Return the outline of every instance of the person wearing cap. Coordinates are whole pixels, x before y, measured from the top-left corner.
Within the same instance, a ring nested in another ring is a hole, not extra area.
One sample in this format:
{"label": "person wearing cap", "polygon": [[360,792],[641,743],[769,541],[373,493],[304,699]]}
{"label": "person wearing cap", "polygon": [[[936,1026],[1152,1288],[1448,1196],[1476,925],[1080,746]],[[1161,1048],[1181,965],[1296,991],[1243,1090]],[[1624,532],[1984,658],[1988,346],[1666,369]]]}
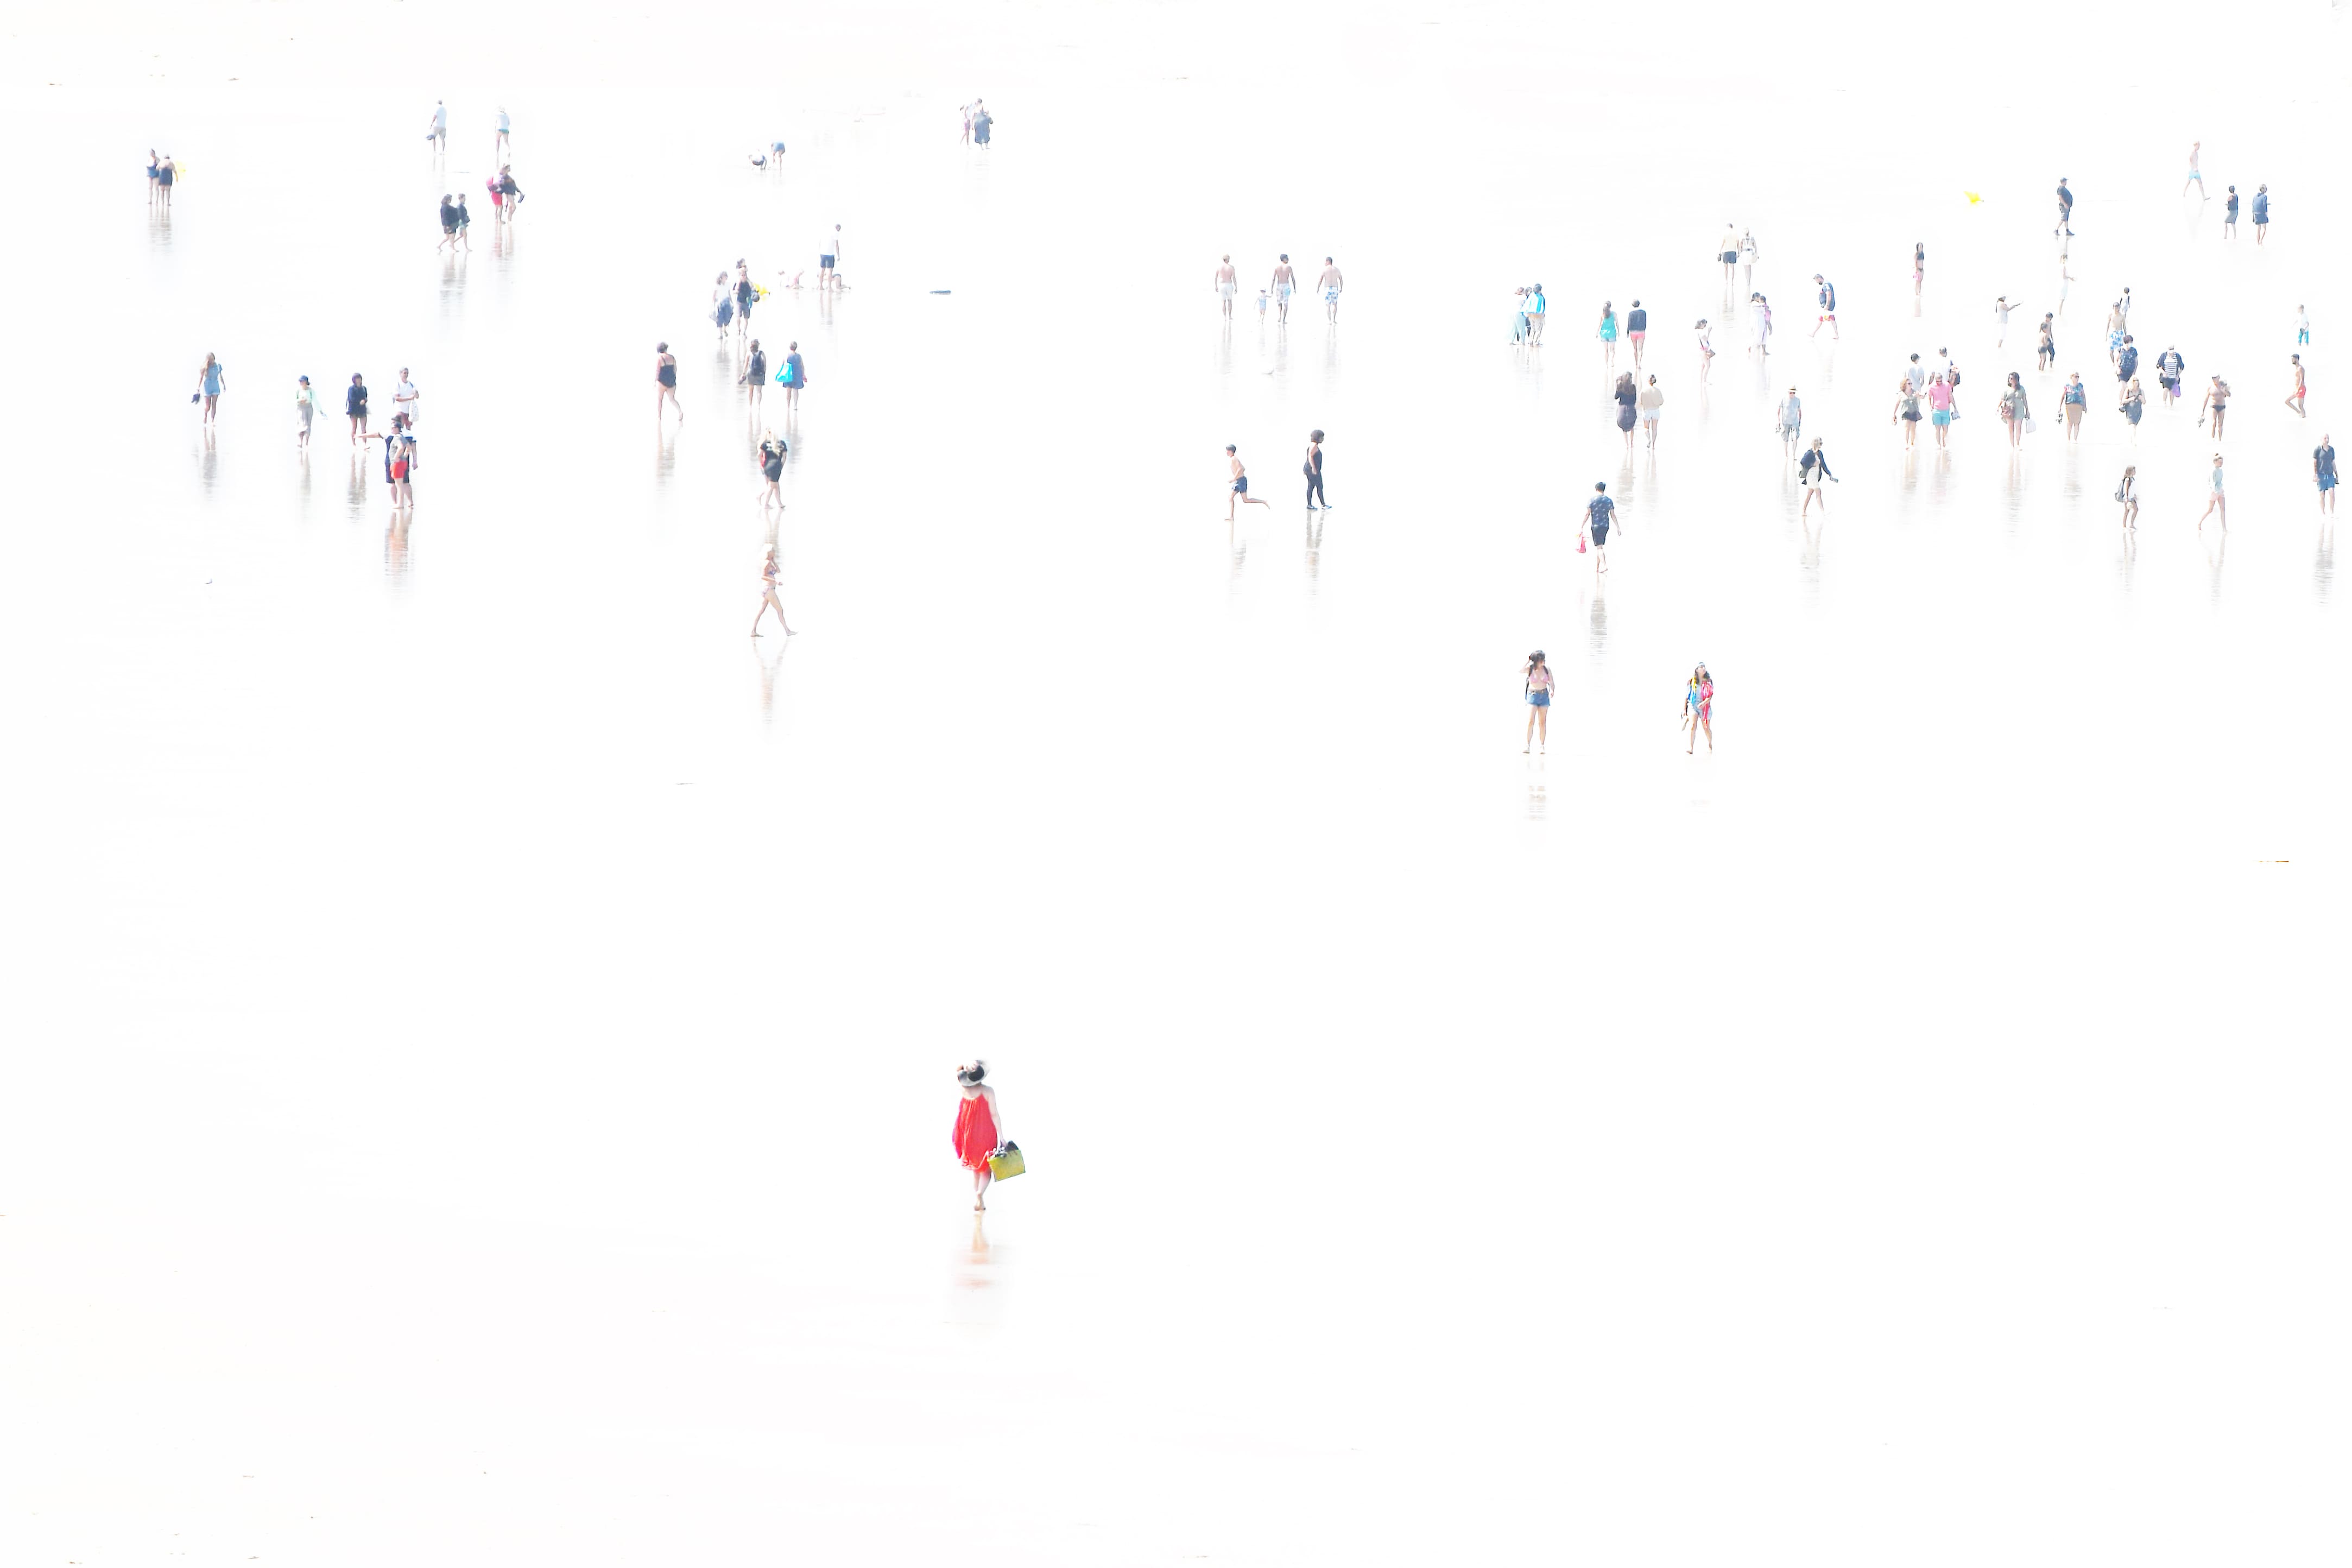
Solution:
{"label": "person wearing cap", "polygon": [[1538,649],[1529,655],[1523,668],[1523,699],[1530,708],[1522,753],[1527,754],[1531,747],[1548,746],[1548,715],[1554,681],[1543,650]]}
{"label": "person wearing cap", "polygon": [[1229,443],[1225,449],[1229,458],[1231,473],[1230,479],[1228,522],[1234,521],[1236,503],[1258,504],[1270,507],[1270,502],[1248,494],[1248,482],[1244,464],[1238,457],[1236,446]]}

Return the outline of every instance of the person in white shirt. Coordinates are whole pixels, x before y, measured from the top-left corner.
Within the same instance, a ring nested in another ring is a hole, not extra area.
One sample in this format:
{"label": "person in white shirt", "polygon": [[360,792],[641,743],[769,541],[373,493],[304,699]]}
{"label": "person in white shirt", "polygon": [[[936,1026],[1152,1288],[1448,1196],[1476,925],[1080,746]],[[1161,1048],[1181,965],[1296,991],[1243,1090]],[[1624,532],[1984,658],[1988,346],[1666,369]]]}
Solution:
{"label": "person in white shirt", "polygon": [[402,367],[400,378],[395,389],[395,415],[407,415],[410,426],[415,425],[418,405],[418,392],[409,378],[411,373],[408,367]]}
{"label": "person in white shirt", "polygon": [[820,290],[839,286],[837,268],[842,251],[841,225],[835,224],[831,232],[821,237],[820,247],[820,263],[818,285]]}
{"label": "person in white shirt", "polygon": [[1910,356],[1910,363],[1906,374],[1911,393],[1916,396],[1925,393],[1929,378],[1929,374],[1916,353]]}
{"label": "person in white shirt", "polygon": [[446,112],[445,104],[440,100],[436,100],[436,107],[433,113],[428,132],[428,140],[435,141],[436,153],[446,152]]}
{"label": "person in white shirt", "polygon": [[510,121],[508,113],[502,106],[498,109],[495,150],[495,161],[503,163],[510,157]]}

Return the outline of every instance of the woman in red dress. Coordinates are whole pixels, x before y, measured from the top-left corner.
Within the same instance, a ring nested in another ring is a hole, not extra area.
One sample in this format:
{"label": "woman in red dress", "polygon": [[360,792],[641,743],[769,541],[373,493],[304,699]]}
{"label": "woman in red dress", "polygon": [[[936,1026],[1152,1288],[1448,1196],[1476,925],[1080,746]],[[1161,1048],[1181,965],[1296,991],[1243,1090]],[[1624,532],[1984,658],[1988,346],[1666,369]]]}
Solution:
{"label": "woman in red dress", "polygon": [[961,1163],[973,1173],[976,1212],[984,1210],[983,1194],[993,1178],[988,1157],[1003,1142],[994,1090],[983,1082],[987,1069],[984,1060],[976,1059],[959,1068],[956,1075],[961,1096],[953,1131],[953,1146]]}

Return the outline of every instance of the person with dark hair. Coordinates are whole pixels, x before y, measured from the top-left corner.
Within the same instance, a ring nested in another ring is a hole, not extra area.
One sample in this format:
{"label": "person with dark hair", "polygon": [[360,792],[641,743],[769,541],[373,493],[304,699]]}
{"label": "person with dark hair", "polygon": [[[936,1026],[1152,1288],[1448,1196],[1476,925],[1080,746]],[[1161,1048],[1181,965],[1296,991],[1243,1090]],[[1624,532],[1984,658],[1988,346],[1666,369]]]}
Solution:
{"label": "person with dark hair", "polygon": [[2252,218],[2255,230],[2258,246],[2263,243],[2269,220],[2270,199],[2266,184],[2261,184],[2252,201]]}
{"label": "person with dark hair", "polygon": [[2058,204],[2058,226],[2053,232],[2053,237],[2061,236],[2071,237],[2074,232],[2071,228],[2071,212],[2075,199],[2069,189],[2066,178],[2063,176],[2058,183],[2056,196]]}
{"label": "person with dark hair", "polygon": [[2000,400],[2000,412],[2008,428],[2012,447],[2019,446],[2031,420],[2029,400],[2019,373],[2008,373],[2006,388]]}
{"label": "person with dark hair", "polygon": [[1834,287],[1821,274],[1815,274],[1813,279],[1819,286],[1817,292],[1818,313],[1816,325],[1810,336],[1817,336],[1821,326],[1826,324],[1832,327],[1833,341],[1840,336],[1836,316],[1836,296]]}
{"label": "person with dark hair", "polygon": [[781,510],[784,504],[781,500],[780,481],[789,448],[787,441],[770,431],[765,431],[754,459],[763,476],[764,485],[759,496],[763,512],[772,502]]}
{"label": "person with dark hair", "polygon": [[1605,552],[1608,537],[1614,522],[1615,503],[1606,493],[1606,481],[1597,481],[1594,487],[1595,495],[1587,502],[1585,530],[1595,555],[1596,575],[1608,570]]}
{"label": "person with dark hair", "polygon": [[2226,239],[2234,237],[2234,230],[2238,220],[2240,201],[2235,185],[2231,184],[2227,188],[2224,222],[2222,227],[2222,237]]}
{"label": "person with dark hair", "polygon": [[1643,349],[1647,329],[1647,313],[1636,298],[1629,309],[1625,321],[1627,337],[1633,352],[1634,364],[1637,371],[1642,367]]}
{"label": "person with dark hair", "polygon": [[368,421],[368,392],[361,374],[354,373],[346,394],[346,411],[351,422],[351,443],[355,446],[360,445],[365,434]]}
{"label": "person with dark hair", "polygon": [[788,416],[796,415],[798,396],[806,384],[806,370],[804,362],[797,348],[797,341],[793,341],[788,343],[788,351],[782,366],[778,374],[778,380],[786,389],[785,400]]}
{"label": "person with dark hair", "polygon": [[763,412],[764,385],[768,371],[768,358],[757,339],[751,339],[749,343],[745,372],[740,382],[748,390],[749,423],[755,425],[759,423]]}
{"label": "person with dark hair", "polygon": [[666,341],[656,344],[656,376],[657,387],[656,417],[659,424],[665,403],[677,409],[681,424],[683,420],[682,405],[676,396],[677,379],[676,358],[669,352]]}
{"label": "person with dark hair", "polygon": [[2224,488],[2224,464],[2222,455],[2217,452],[2211,460],[2210,487],[2208,508],[2200,517],[2197,529],[2201,532],[2204,519],[2219,510],[2221,529],[2226,532],[2226,502]]}
{"label": "person with dark hair", "polygon": [[1614,423],[1623,435],[1628,454],[1633,450],[1639,395],[1631,373],[1621,373],[1611,395],[1618,406]]}
{"label": "person with dark hair", "polygon": [[1244,503],[1270,506],[1269,502],[1248,494],[1248,482],[1244,464],[1238,457],[1236,446],[1230,444],[1225,447],[1230,462],[1229,509],[1228,515],[1229,523],[1234,521],[1236,503]]}
{"label": "person with dark hair", "polygon": [[1307,505],[1308,510],[1330,510],[1323,490],[1323,458],[1322,446],[1324,432],[1319,428],[1311,431],[1303,468],[1303,472],[1307,481]]}
{"label": "person with dark hair", "polygon": [[1296,279],[1286,253],[1282,253],[1271,276],[1270,286],[1276,308],[1278,322],[1286,323],[1288,305],[1296,287]]}
{"label": "person with dark hair", "polygon": [[2336,509],[2333,492],[2338,485],[2336,455],[2329,437],[2323,433],[2322,442],[2313,454],[2315,478],[2318,491],[2319,508],[2322,512],[2332,516]]}
{"label": "person with dark hair", "polygon": [[1530,654],[1523,669],[1523,697],[1529,709],[1526,736],[1523,742],[1523,755],[1538,743],[1548,746],[1548,715],[1554,682],[1553,675],[1547,665],[1545,653],[1539,649]]}
{"label": "person with dark hair", "polygon": [[973,1173],[974,1211],[985,1210],[984,1194],[993,1178],[991,1157],[1009,1142],[1003,1137],[1001,1114],[994,1089],[984,1082],[988,1064],[977,1058],[957,1069],[956,1077],[961,1095],[951,1142],[960,1163]]}
{"label": "person with dark hair", "polygon": [[1333,258],[1327,255],[1326,265],[1316,284],[1327,305],[1327,321],[1336,322],[1337,308],[1340,294],[1344,288],[1344,279]]}
{"label": "person with dark hair", "polygon": [[446,247],[455,251],[457,246],[458,233],[457,211],[452,195],[446,192],[439,205],[439,218],[444,238],[436,247],[436,250]]}

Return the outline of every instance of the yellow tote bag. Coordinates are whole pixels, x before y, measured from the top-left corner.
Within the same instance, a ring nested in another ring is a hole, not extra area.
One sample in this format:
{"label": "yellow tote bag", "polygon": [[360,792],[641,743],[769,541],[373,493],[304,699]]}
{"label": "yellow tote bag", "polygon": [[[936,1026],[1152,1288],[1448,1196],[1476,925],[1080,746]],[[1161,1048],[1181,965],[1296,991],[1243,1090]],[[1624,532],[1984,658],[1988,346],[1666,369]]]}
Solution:
{"label": "yellow tote bag", "polygon": [[1002,1181],[1023,1173],[1025,1169],[1025,1163],[1017,1143],[1007,1142],[989,1156],[989,1163],[993,1181]]}

